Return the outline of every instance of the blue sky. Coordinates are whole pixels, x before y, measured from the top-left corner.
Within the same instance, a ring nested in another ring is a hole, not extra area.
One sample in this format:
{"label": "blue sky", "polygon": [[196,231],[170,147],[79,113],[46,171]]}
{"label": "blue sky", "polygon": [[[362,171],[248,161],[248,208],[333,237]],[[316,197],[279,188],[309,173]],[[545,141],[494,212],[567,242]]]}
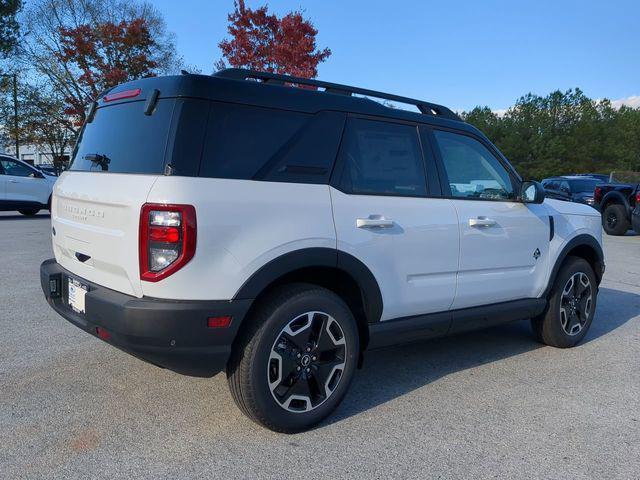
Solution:
{"label": "blue sky", "polygon": [[[626,99],[628,103],[640,105],[640,0],[531,1],[505,0],[446,1],[322,0],[273,0],[267,3],[278,15],[301,7],[318,29],[318,45],[330,47],[333,53],[319,68],[319,79],[381,90],[444,104],[454,109],[469,109],[476,105],[487,105],[496,110],[510,107],[519,96],[531,92],[543,95],[553,90],[579,87],[592,98]],[[154,0],[153,4],[163,13],[169,30],[176,34],[177,48],[187,64],[196,66],[204,73],[210,73],[220,54],[217,44],[226,36],[227,15],[233,8],[233,0]],[[263,1],[247,0],[249,6],[263,5]]]}

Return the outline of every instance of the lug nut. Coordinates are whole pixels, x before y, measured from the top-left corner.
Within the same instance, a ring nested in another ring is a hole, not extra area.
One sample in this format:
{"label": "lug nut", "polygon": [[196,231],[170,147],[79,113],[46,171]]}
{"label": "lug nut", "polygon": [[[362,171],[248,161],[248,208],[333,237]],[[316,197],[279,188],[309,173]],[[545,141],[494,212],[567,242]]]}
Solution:
{"label": "lug nut", "polygon": [[310,368],[306,368],[305,372],[306,370],[306,373],[308,373],[310,372]]}
{"label": "lug nut", "polygon": [[301,354],[299,352],[297,355],[297,358],[301,358]]}
{"label": "lug nut", "polygon": [[296,368],[297,371],[300,371],[301,369],[300,365],[299,367],[298,365]]}
{"label": "lug nut", "polygon": [[312,358],[313,361],[316,361],[317,359],[316,355],[315,357],[314,355]]}
{"label": "lug nut", "polygon": [[310,352],[311,350],[310,346],[309,348],[308,346],[306,349],[306,352]]}

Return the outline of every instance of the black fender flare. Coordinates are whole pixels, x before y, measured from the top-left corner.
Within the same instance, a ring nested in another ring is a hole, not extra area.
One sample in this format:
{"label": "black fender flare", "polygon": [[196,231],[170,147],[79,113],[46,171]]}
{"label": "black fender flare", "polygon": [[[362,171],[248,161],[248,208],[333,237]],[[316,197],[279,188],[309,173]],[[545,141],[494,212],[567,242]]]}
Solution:
{"label": "black fender flare", "polygon": [[630,216],[632,210],[628,198],[620,192],[615,190],[607,193],[603,198],[600,203],[602,205],[601,212],[603,213],[606,208],[610,203],[619,204],[623,205],[628,216]]}
{"label": "black fender flare", "polygon": [[602,248],[596,239],[592,235],[586,234],[580,234],[569,241],[561,250],[556,260],[550,275],[548,284],[542,296],[544,297],[548,297],[554,284],[560,268],[571,251],[578,247],[584,246],[588,247],[594,251],[596,255],[596,263],[595,274],[599,285],[605,270],[604,254]]}
{"label": "black fender flare", "polygon": [[355,257],[345,252],[331,248],[315,247],[296,250],[284,254],[270,261],[258,269],[243,285],[235,295],[233,299],[254,299],[266,288],[281,277],[285,275],[304,268],[319,267],[335,268],[344,272],[351,276],[359,286],[362,293],[366,316],[369,323],[379,322],[383,307],[383,301],[379,285],[370,269],[362,262]]}

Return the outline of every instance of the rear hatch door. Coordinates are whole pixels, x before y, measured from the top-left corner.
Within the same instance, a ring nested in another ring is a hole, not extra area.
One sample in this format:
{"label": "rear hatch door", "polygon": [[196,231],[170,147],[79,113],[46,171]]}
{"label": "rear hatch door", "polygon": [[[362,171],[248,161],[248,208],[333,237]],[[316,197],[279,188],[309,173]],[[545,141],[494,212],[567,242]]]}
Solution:
{"label": "rear hatch door", "polygon": [[141,297],[142,293],[138,260],[138,244],[140,211],[154,182],[167,169],[167,148],[170,142],[173,114],[178,102],[177,98],[158,98],[149,109],[148,97],[155,94],[152,79],[115,88],[115,100],[101,99],[91,119],[84,126],[73,154],[69,170],[61,175],[56,184],[52,201],[52,222],[53,246],[56,259],[63,267],[82,278],[120,292]]}

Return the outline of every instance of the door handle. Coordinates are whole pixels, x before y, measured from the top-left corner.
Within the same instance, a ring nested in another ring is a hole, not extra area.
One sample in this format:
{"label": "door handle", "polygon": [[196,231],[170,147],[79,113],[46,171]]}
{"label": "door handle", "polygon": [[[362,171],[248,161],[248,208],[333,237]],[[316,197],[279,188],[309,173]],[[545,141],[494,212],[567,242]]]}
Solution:
{"label": "door handle", "polygon": [[356,218],[356,224],[357,228],[362,228],[366,229],[371,228],[391,228],[394,224],[394,220],[388,219],[381,215],[371,215],[367,218]]}
{"label": "door handle", "polygon": [[20,183],[16,180],[11,179],[10,178],[9,183]]}
{"label": "door handle", "polygon": [[474,227],[487,227],[494,226],[496,225],[496,221],[484,216],[478,216],[477,218],[473,218],[469,219],[469,226]]}

